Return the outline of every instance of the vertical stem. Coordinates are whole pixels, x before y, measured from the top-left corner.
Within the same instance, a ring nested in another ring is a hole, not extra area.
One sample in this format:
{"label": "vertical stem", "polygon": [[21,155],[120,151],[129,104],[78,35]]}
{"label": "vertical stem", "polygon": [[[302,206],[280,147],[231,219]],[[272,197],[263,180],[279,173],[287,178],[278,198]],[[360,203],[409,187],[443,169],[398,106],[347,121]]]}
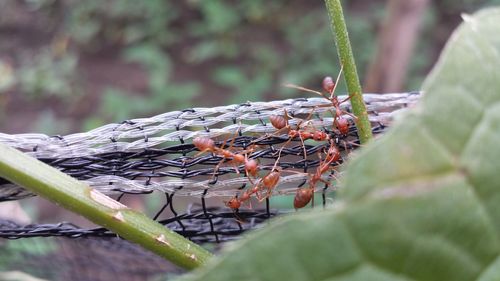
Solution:
{"label": "vertical stem", "polygon": [[330,18],[331,27],[333,31],[338,52],[339,59],[343,67],[345,80],[346,80],[348,90],[354,115],[357,117],[356,124],[358,129],[358,133],[361,143],[366,143],[373,138],[371,128],[363,98],[362,92],[350,43],[341,5],[340,0],[325,0],[326,7]]}
{"label": "vertical stem", "polygon": [[96,223],[105,227],[122,237],[136,243],[182,267],[189,269],[196,267],[205,263],[212,255],[206,250],[160,224],[152,220],[142,213],[135,211],[77,180],[42,162],[4,144],[0,143],[0,176],[33,192],[65,208],[81,215]]}

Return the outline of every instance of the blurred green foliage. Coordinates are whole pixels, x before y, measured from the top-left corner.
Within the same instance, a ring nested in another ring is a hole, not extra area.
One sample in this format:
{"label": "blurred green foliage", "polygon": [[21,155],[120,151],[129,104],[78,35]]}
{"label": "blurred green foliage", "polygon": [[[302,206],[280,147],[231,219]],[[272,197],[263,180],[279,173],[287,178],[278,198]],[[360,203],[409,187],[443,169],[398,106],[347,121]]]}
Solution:
{"label": "blurred green foliage", "polygon": [[[27,101],[48,102],[55,98],[74,104],[81,103],[87,99],[97,103],[87,109],[87,118],[75,118],[70,125],[67,118],[58,127],[59,116],[46,113],[36,128],[51,130],[44,123],[54,122],[61,135],[65,127],[69,130],[90,129],[108,122],[117,122],[130,118],[147,116],[170,110],[196,106],[205,106],[308,95],[281,86],[285,83],[292,83],[311,88],[318,88],[322,77],[326,75],[336,75],[339,69],[335,47],[322,1],[248,0],[237,1],[223,0],[190,0],[184,1],[162,0],[137,1],[133,0],[83,1],[61,0],[25,0],[4,2],[1,9],[7,12],[24,2],[34,17],[46,17],[56,24],[44,26],[51,45],[43,47],[30,56],[22,56],[14,65],[14,78],[6,77],[4,84],[15,88]],[[440,47],[433,30],[436,25],[442,26],[441,18],[449,16],[458,21],[460,12],[471,12],[487,5],[499,3],[500,0],[463,0],[459,1],[441,1],[432,5],[424,20],[424,29],[411,63],[406,89],[416,90],[435,59]],[[378,27],[385,14],[385,0],[373,1],[346,1],[345,5],[347,23],[361,79],[374,52]],[[92,87],[95,82],[81,75],[87,57],[98,58],[102,56],[141,68],[146,74],[145,89],[131,88],[111,79],[98,87]],[[60,51],[52,45],[59,38],[68,39],[67,50]],[[345,91],[344,85],[340,85],[338,91]]]}
{"label": "blurred green foliage", "polygon": [[13,70],[11,66],[7,63],[1,60],[0,61],[0,94],[7,89],[8,89],[14,84],[15,80]]}
{"label": "blurred green foliage", "polygon": [[65,28],[67,33],[81,46],[87,48],[96,50],[109,45],[127,45],[139,42],[150,42],[159,45],[168,45],[175,41],[176,34],[169,31],[169,26],[174,19],[178,17],[178,13],[173,1],[153,0],[144,1],[126,0],[113,0],[109,1],[91,0],[85,1],[75,1],[69,4],[68,10],[69,14]]}
{"label": "blurred green foliage", "polygon": [[62,132],[67,132],[71,131],[71,127],[72,121],[71,119],[58,116],[52,110],[48,109],[44,109],[38,113],[36,120],[34,120],[32,127],[35,132],[42,132],[48,135],[58,135]]}
{"label": "blurred green foliage", "polygon": [[21,63],[21,67],[16,71],[16,75],[21,92],[29,98],[34,99],[52,96],[56,96],[63,100],[73,100],[75,95],[81,94],[76,73],[76,69],[78,60],[77,56],[73,54],[65,54],[60,56],[55,54],[49,49],[44,49],[33,57],[23,57]]}
{"label": "blurred green foliage", "polygon": [[36,237],[35,238],[16,240],[6,240],[2,241],[2,255],[0,255],[0,272],[7,271],[14,269],[21,270],[24,272],[34,274],[41,273],[39,269],[28,267],[19,268],[18,264],[22,264],[24,260],[29,258],[36,259],[36,258],[41,259],[47,258],[50,254],[57,251],[58,247],[53,240]]}
{"label": "blurred green foliage", "polygon": [[[175,82],[172,78],[173,65],[169,55],[162,52],[158,45],[150,44],[142,44],[125,49],[123,55],[125,61],[138,63],[146,69],[148,76],[149,96],[145,97],[135,93],[128,93],[116,87],[109,87],[103,94],[102,106],[100,111],[101,116],[107,116],[113,120],[117,121],[126,119],[143,114],[159,112],[168,108],[172,108],[172,104],[179,108],[183,108],[190,107],[192,98],[199,94],[199,86],[196,82],[182,83]],[[126,94],[126,99],[123,98]]]}

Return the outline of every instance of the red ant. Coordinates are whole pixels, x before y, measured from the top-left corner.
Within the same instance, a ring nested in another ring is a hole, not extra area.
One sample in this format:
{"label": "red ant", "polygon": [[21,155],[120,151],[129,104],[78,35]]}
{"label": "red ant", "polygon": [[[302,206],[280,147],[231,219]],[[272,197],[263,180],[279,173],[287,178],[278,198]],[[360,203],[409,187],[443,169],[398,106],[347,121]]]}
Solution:
{"label": "red ant", "polygon": [[[311,177],[309,183],[309,187],[298,189],[294,199],[294,208],[299,209],[307,205],[313,198],[316,184],[320,181],[328,184],[330,184],[321,178],[323,174],[329,170],[331,164],[340,160],[341,156],[340,152],[333,142],[332,142],[327,154],[325,160],[321,162],[316,171]],[[280,171],[276,169],[277,161],[276,161],[272,171],[267,175],[256,185],[251,189],[244,192],[241,197],[232,197],[229,201],[225,202],[226,206],[234,210],[239,209],[244,202],[249,200],[253,194],[257,194],[264,188],[268,189],[265,197],[257,198],[261,201],[270,196],[272,189],[278,184],[280,177]]]}
{"label": "red ant", "polygon": [[[230,159],[237,164],[244,164],[245,172],[251,183],[252,181],[248,174],[255,178],[257,175],[259,169],[258,162],[253,159],[248,159],[247,154],[243,155],[243,151],[240,151],[240,153],[234,153],[228,149],[222,149],[226,141],[225,140],[221,147],[216,147],[215,143],[212,139],[205,137],[197,137],[193,139],[194,146],[202,153],[207,152],[211,152],[223,158],[223,160],[216,167],[214,170],[216,172],[220,164],[226,159]],[[231,143],[230,148],[234,142],[234,137]],[[239,172],[237,168],[235,168],[237,172]]]}
{"label": "red ant", "polygon": [[285,86],[297,89],[308,92],[314,93],[319,95],[330,101],[332,105],[335,109],[335,113],[331,113],[334,117],[334,124],[340,133],[344,135],[349,133],[349,121],[341,115],[345,114],[349,115],[355,119],[357,119],[357,117],[348,112],[345,111],[340,108],[340,105],[345,102],[351,98],[350,96],[340,102],[337,97],[334,93],[339,81],[342,71],[342,67],[337,77],[336,81],[333,81],[333,78],[329,76],[325,77],[322,82],[322,88],[330,95],[325,95],[324,93],[313,90],[295,85],[291,84],[285,84]]}
{"label": "red ant", "polygon": [[[257,194],[256,195],[259,201],[261,201],[270,196],[272,189],[276,186],[279,181],[280,177],[280,171],[274,168],[271,172],[262,178],[260,182],[256,184],[253,188],[244,192],[239,198],[235,196],[225,203],[228,208],[235,209],[239,209],[244,202],[249,200],[253,194]],[[264,188],[267,189],[267,194],[263,197],[258,195]]]}
{"label": "red ant", "polygon": [[[330,136],[324,132],[320,130],[308,131],[304,131],[300,129],[301,122],[297,125],[297,129],[292,129],[288,121],[289,116],[285,108],[284,110],[285,116],[274,115],[270,116],[271,123],[276,129],[280,130],[284,129],[288,129],[288,134],[290,138],[280,149],[277,160],[276,160],[271,172],[262,179],[263,187],[267,187],[267,195],[263,198],[269,197],[273,188],[277,185],[280,177],[280,171],[276,167],[279,160],[281,156],[281,153],[284,148],[290,141],[296,137],[299,137],[302,143],[302,146],[304,150],[304,157],[307,157],[306,149],[305,147],[304,140],[309,139],[313,139],[317,141],[321,141],[330,140]],[[309,120],[313,112],[311,112],[306,120]],[[295,172],[293,171],[287,171],[290,172]],[[263,199],[260,199],[261,202]]]}
{"label": "red ant", "polygon": [[[225,202],[226,206],[234,210],[239,209],[244,202],[250,199],[253,194],[257,194],[256,195],[259,201],[262,201],[266,198],[270,197],[273,189],[275,188],[279,181],[281,172],[277,167],[277,165],[281,156],[281,153],[284,147],[283,145],[278,152],[278,156],[270,172],[265,176],[251,189],[244,192],[240,198],[236,196]],[[265,196],[260,196],[259,193],[263,191],[264,188],[267,192]]]}
{"label": "red ant", "polygon": [[[300,128],[296,129],[291,129],[291,126],[289,125],[287,113],[285,109],[285,117],[277,115],[273,115],[269,117],[272,125],[279,130],[287,128],[288,130],[288,135],[292,138],[298,137],[302,140],[311,139],[318,141],[324,141],[329,139],[329,135],[322,131],[318,130],[312,131],[314,132],[300,130]],[[298,126],[300,127],[300,123]]]}
{"label": "red ant", "polygon": [[254,188],[250,191],[248,191],[248,190],[243,193],[241,197],[236,197],[236,196],[230,199],[229,201],[225,202],[226,206],[234,210],[238,209],[241,207],[242,203],[250,199],[252,194],[258,191]]}
{"label": "red ant", "polygon": [[264,189],[266,190],[266,194],[265,196],[261,196],[257,193],[257,197],[259,201],[263,201],[266,198],[270,197],[272,193],[272,191],[276,186],[278,183],[280,178],[281,172],[279,169],[273,167],[273,168],[270,173],[263,177],[258,188],[257,192],[259,192],[263,190]]}
{"label": "red ant", "polygon": [[[318,141],[322,141],[329,140],[330,136],[326,133],[320,130],[316,130],[312,131],[301,130],[300,126],[303,120],[297,124],[297,129],[292,129],[289,123],[289,116],[285,108],[284,111],[284,116],[277,115],[273,115],[269,117],[272,125],[279,131],[284,129],[288,129],[287,133],[290,138],[290,140],[285,143],[283,147],[289,142],[293,139],[297,137],[301,140],[302,146],[304,150],[304,157],[308,156],[307,155],[304,140],[311,139]],[[313,112],[311,112],[306,120],[309,120]]]}
{"label": "red ant", "polygon": [[334,82],[332,77],[328,76],[323,79],[322,84],[323,89],[328,93],[330,93],[330,97],[324,97],[330,101],[335,108],[335,114],[334,123],[337,128],[341,134],[346,135],[349,131],[349,121],[342,116],[343,111],[340,108],[340,104],[351,98],[349,97],[339,103],[337,96],[334,94],[339,78]]}
{"label": "red ant", "polygon": [[340,152],[333,142],[332,142],[326,157],[324,161],[320,161],[320,163],[316,171],[311,177],[309,183],[309,187],[303,188],[298,189],[294,198],[294,208],[297,209],[302,208],[308,204],[311,200],[314,200],[314,195],[315,187],[318,181],[325,182],[323,183],[330,184],[322,179],[322,175],[330,169],[330,165],[335,162],[339,161],[341,157]]}

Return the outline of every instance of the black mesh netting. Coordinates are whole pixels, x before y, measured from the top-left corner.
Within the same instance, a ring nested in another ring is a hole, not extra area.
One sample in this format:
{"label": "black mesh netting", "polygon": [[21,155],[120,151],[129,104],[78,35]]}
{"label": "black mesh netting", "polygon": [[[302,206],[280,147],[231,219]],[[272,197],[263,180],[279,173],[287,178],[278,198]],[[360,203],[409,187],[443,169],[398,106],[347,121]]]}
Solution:
{"label": "black mesh netting", "polygon": [[[344,116],[351,124],[347,133],[342,134],[335,128],[331,104],[321,97],[270,102],[260,102],[212,108],[197,108],[166,113],[149,118],[136,119],[104,126],[88,132],[64,136],[49,136],[38,134],[0,135],[0,141],[21,150],[121,201],[124,196],[138,198],[147,195],[155,197],[157,209],[150,211],[150,216],[167,227],[198,243],[224,242],[235,239],[247,230],[261,227],[269,218],[293,211],[293,198],[298,188],[310,188],[312,175],[325,163],[326,152],[334,145],[342,153],[339,159],[330,163],[331,169],[319,176],[324,181],[313,186],[315,205],[325,205],[334,198],[335,190],[342,180],[339,167],[351,151],[360,146],[353,120],[347,112]],[[102,228],[83,228],[67,222],[43,224],[39,223],[23,224],[0,218],[0,239],[0,252],[0,270],[22,270],[29,267],[32,274],[51,280],[109,280],[108,276],[127,276],[128,280],[144,280],[173,271],[169,263],[117,237],[114,233]],[[364,94],[374,135],[382,134],[391,123],[395,114],[418,99],[419,93],[379,95]],[[320,131],[326,133],[327,139],[316,141],[290,137],[286,130],[277,131],[269,122],[270,115],[284,116],[286,111],[290,115],[290,128],[309,132]],[[274,171],[279,171],[279,180],[273,188],[261,190],[237,208],[229,208],[226,203],[233,198],[240,198],[253,187],[261,185],[264,177]],[[0,178],[0,202],[24,199],[34,195],[22,188]],[[259,173],[254,177],[247,176],[244,165],[222,155],[223,149],[258,161]],[[196,136],[214,140],[219,152],[199,152],[191,142]],[[341,105],[343,110],[350,112],[349,102]],[[149,201],[138,199],[139,206],[147,205]],[[137,266],[137,260],[141,260],[141,266]],[[33,251],[38,247],[44,251]],[[35,246],[43,243],[49,246]]]}

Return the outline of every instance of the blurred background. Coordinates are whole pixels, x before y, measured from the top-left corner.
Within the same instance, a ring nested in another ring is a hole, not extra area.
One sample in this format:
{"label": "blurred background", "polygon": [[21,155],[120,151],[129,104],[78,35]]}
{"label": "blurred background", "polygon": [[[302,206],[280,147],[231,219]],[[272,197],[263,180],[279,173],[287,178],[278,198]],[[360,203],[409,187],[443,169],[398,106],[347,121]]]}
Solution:
{"label": "blurred background", "polygon": [[[298,97],[306,94],[282,87],[283,83],[293,83],[317,90],[324,75],[336,76],[339,70],[336,51],[323,1],[297,0],[209,0],[188,0],[184,1],[162,0],[137,1],[133,0],[0,0],[0,132],[13,134],[32,132],[61,135],[89,130],[110,122],[120,122],[126,119],[146,117],[172,110],[254,101],[262,101]],[[461,21],[460,13],[472,13],[484,7],[499,4],[500,0],[405,0],[344,1],[344,11],[360,78],[365,92],[386,93],[418,90],[423,80],[436,61],[443,46],[453,30]],[[14,202],[1,203],[0,212],[21,223],[55,222],[64,219],[82,226],[91,226],[88,222],[72,214],[68,214],[41,198],[22,200],[22,207]],[[152,215],[164,204],[163,199],[153,195],[145,199],[124,201],[130,206]],[[0,241],[4,249],[37,249],[45,244],[33,239]],[[0,271],[11,268],[12,254],[0,256]],[[106,277],[96,279],[96,264],[87,268],[95,280],[111,280]],[[79,260],[75,266],[82,277],[82,264]],[[82,254],[82,248],[77,248],[65,252]],[[27,260],[25,255],[17,255],[19,260]],[[339,91],[344,93],[345,87],[340,84]],[[17,268],[22,268],[25,264],[19,262]],[[43,263],[39,268],[51,268]],[[27,244],[18,247],[17,241]],[[132,253],[131,261],[136,262]],[[186,202],[176,200],[181,205]]]}
{"label": "blurred background", "polygon": [[[138,1],[130,0],[0,0],[0,131],[7,133],[39,132],[49,134],[64,134],[91,129],[109,122],[117,122],[130,118],[146,117],[171,110],[195,106],[208,106],[296,97],[304,94],[280,86],[286,82],[317,89],[323,76],[338,74],[339,65],[323,1],[291,0],[243,0],[239,1],[219,0],[204,1],[198,0],[179,1],[159,0]],[[350,0],[343,3],[360,77],[366,92],[390,92],[418,90],[423,79],[435,62],[447,38],[461,20],[460,13],[471,13],[485,6],[499,4],[500,0],[448,0],[370,1]]]}

